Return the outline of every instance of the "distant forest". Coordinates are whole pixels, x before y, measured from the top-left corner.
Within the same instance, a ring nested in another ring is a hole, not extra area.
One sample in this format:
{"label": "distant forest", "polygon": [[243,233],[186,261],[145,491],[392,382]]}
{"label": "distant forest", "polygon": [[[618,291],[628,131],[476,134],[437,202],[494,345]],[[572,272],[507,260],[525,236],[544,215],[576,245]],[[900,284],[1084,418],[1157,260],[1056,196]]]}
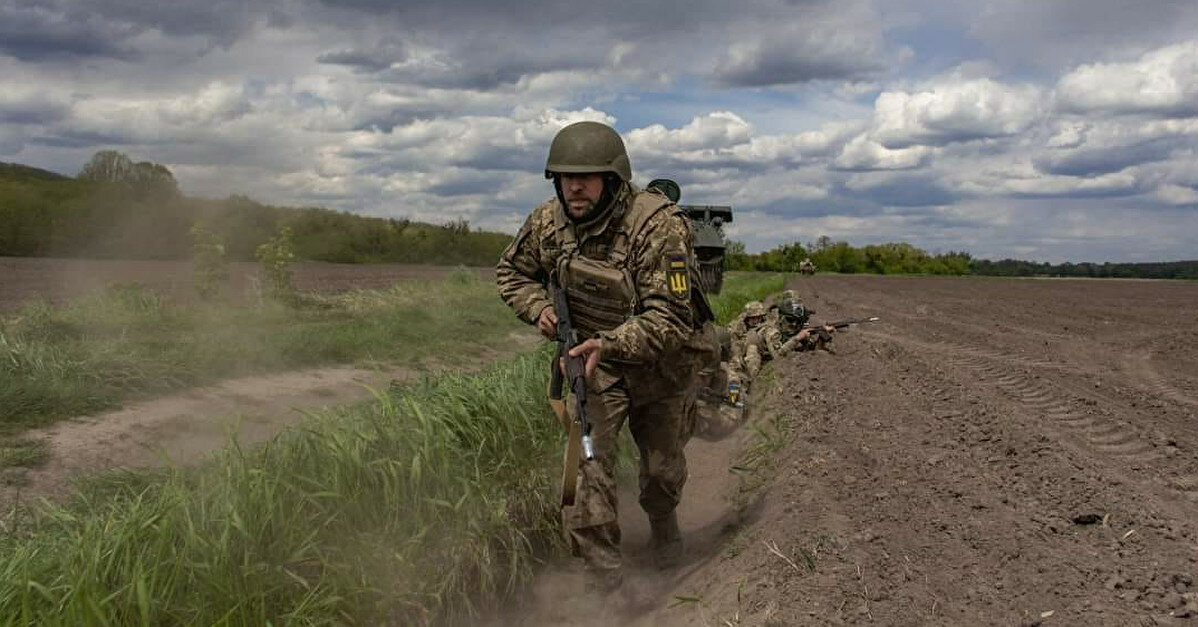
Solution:
{"label": "distant forest", "polygon": [[495,264],[511,235],[473,230],[464,219],[436,226],[404,219],[371,218],[322,208],[292,208],[261,204],[241,195],[218,200],[182,196],[171,172],[163,166],[147,162],[136,163],[118,151],[97,152],[75,179],[19,164],[0,163],[0,255],[140,259],[188,259],[192,253],[191,229],[196,223],[223,239],[229,260],[253,260],[256,248],[284,227],[291,228],[296,256],[306,259],[347,263],[388,262],[487,266]]}
{"label": "distant forest", "polygon": [[906,243],[892,243],[854,247],[843,241],[834,241],[824,236],[806,246],[798,243],[787,244],[759,254],[747,254],[742,243],[733,242],[728,255],[729,267],[738,270],[797,272],[803,259],[811,259],[819,271],[843,273],[958,275],[1124,278],[1198,279],[1198,260],[1142,263],[1069,263],[1055,264],[1007,259],[996,261],[974,258],[967,252],[932,254]]}
{"label": "distant forest", "polygon": [[[347,263],[385,262],[493,266],[512,237],[506,234],[473,230],[465,220],[435,225],[400,219],[371,218],[327,209],[269,206],[238,195],[219,200],[182,196],[170,170],[156,163],[134,162],[119,151],[97,152],[75,179],[25,165],[0,163],[0,256],[42,256],[137,259],[178,259],[192,256],[191,228],[197,224],[224,240],[228,259],[252,261],[256,248],[285,226],[292,230],[296,256],[305,259]],[[795,242],[750,255],[742,242],[731,241],[727,256],[730,270],[797,272],[801,261],[809,257],[821,272],[846,273],[1198,279],[1198,260],[1148,263],[1045,263],[1007,259],[995,261],[974,258],[967,252],[930,253],[903,242],[858,247],[823,236],[805,246]]]}

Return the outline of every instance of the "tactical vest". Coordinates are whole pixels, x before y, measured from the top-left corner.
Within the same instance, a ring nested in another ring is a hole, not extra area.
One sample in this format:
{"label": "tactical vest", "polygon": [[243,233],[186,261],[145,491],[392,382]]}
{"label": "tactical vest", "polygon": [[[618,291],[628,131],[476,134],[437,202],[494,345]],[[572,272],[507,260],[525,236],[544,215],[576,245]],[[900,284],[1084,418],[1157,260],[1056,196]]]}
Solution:
{"label": "tactical vest", "polygon": [[555,240],[561,252],[556,269],[559,284],[565,288],[574,324],[585,338],[598,332],[612,330],[641,311],[636,292],[636,284],[629,267],[629,256],[649,220],[660,212],[675,206],[667,198],[656,192],[640,193],[634,188],[632,192],[632,202],[617,204],[608,224],[608,229],[615,229],[606,257],[599,259],[583,256],[575,231],[562,209],[554,212]]}

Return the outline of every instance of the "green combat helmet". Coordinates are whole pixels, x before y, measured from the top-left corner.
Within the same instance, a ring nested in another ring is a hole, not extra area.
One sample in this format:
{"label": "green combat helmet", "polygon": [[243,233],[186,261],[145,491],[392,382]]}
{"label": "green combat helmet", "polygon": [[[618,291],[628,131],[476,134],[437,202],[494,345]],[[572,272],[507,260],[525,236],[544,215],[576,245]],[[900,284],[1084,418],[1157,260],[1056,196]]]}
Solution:
{"label": "green combat helmet", "polygon": [[765,306],[761,301],[750,301],[744,305],[743,313],[745,318],[765,317],[767,313]]}
{"label": "green combat helmet", "polygon": [[625,182],[631,181],[632,175],[630,161],[623,140],[613,128],[598,122],[584,121],[568,125],[556,134],[551,144],[545,170],[545,178],[551,178],[556,174],[581,174],[605,172],[615,173]]}

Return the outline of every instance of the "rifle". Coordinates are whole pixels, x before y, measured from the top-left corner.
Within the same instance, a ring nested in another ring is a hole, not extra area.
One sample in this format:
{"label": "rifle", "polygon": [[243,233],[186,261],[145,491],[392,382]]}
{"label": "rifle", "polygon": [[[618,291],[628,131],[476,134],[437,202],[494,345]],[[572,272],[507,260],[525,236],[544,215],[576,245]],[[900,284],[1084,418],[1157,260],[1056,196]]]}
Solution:
{"label": "rifle", "polygon": [[825,327],[832,327],[835,329],[840,329],[850,327],[851,325],[879,321],[880,317],[875,316],[863,318],[848,319],[825,323],[818,325],[804,324],[801,328],[811,331],[816,340],[820,344],[824,344],[832,341],[832,337]]}
{"label": "rifle", "polygon": [[[568,379],[570,392],[575,401],[575,414],[569,425],[569,434],[564,459],[562,481],[562,506],[574,505],[578,478],[582,461],[591,461],[595,458],[591,430],[586,410],[587,395],[585,372],[585,360],[582,356],[570,357],[568,351],[581,343],[577,329],[573,326],[565,290],[554,281],[550,281],[550,289],[553,293],[555,312],[557,316],[557,333],[558,349],[553,365],[550,386],[550,400],[562,403],[565,384]],[[565,367],[564,377],[560,363],[564,361]]]}

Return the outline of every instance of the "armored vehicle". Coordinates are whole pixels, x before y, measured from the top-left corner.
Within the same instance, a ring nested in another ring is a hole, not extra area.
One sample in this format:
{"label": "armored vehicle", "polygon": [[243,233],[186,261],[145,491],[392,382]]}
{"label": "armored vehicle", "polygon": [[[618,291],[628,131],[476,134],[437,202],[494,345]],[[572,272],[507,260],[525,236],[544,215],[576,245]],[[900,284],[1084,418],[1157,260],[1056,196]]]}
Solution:
{"label": "armored vehicle", "polygon": [[[721,291],[726,262],[725,255],[728,243],[723,231],[723,225],[733,220],[731,206],[709,205],[690,205],[678,204],[691,218],[695,237],[694,246],[699,263],[705,291],[710,294],[717,294]],[[680,200],[680,188],[676,182],[668,179],[654,179],[647,187],[656,188],[676,203]]]}

